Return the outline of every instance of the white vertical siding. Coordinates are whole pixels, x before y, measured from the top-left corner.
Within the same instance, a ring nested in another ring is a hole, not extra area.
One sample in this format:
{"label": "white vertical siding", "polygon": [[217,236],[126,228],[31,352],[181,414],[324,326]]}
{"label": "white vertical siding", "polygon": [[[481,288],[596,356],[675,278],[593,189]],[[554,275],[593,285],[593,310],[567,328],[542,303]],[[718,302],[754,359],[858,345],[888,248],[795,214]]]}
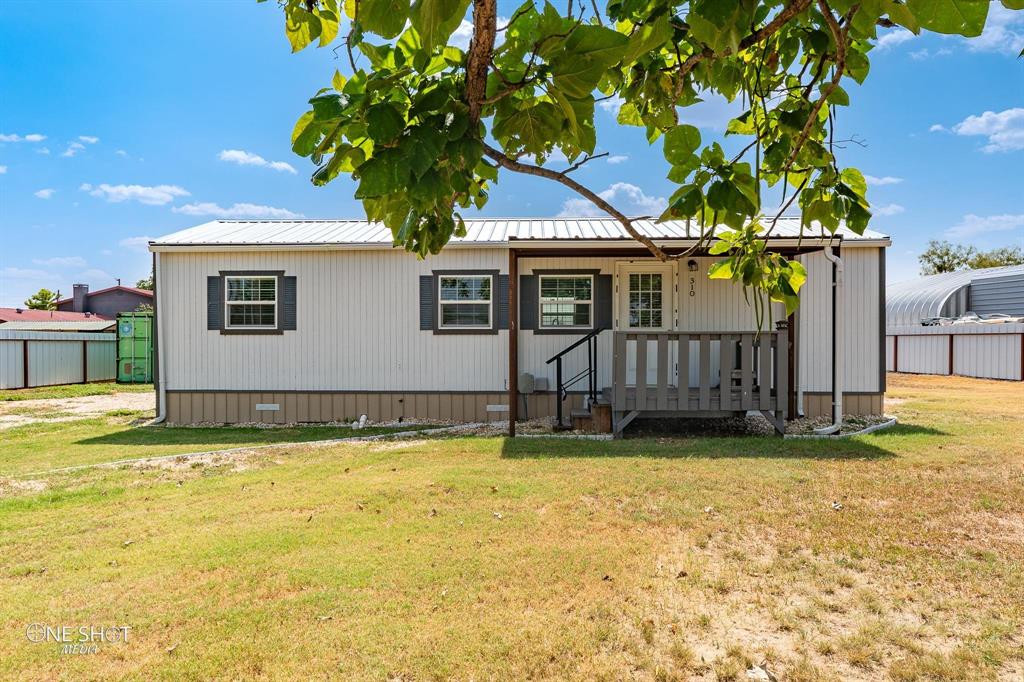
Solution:
{"label": "white vertical siding", "polygon": [[895,341],[893,337],[887,335],[886,340],[886,371],[894,372],[896,369],[894,364],[895,360],[894,351],[895,345]]}
{"label": "white vertical siding", "polygon": [[24,388],[23,351],[23,342],[12,340],[0,340],[0,389]]}
{"label": "white vertical siding", "polygon": [[[959,375],[986,378],[1016,380],[1022,379],[1021,364],[1021,351],[1022,335],[994,334],[954,334],[954,373]],[[901,347],[906,337],[901,337]]]}
{"label": "white vertical siding", "polygon": [[925,374],[948,374],[948,350],[949,346],[948,337],[944,335],[919,335],[917,336],[900,336],[899,343],[899,369],[903,372]]}
{"label": "white vertical siding", "polygon": [[[874,248],[845,248],[841,251],[845,278],[843,304],[845,328],[843,362],[843,391],[854,392],[879,392],[880,362],[880,296],[884,294],[879,285],[879,250]],[[805,391],[818,392],[832,390],[832,300],[831,295],[832,267],[820,251],[800,257],[808,272],[808,282],[802,290],[799,316],[799,374]]]}
{"label": "white vertical siding", "polygon": [[[507,271],[508,252],[495,249],[454,249],[422,261],[401,250],[162,253],[159,324],[164,325],[162,352],[168,390],[314,390],[501,391],[506,389],[508,332],[485,335],[438,335],[419,329],[418,278],[436,269],[486,269]],[[206,329],[206,279],[222,270],[282,270],[297,277],[297,330],[278,335],[225,335]]]}
{"label": "white vertical siding", "polygon": [[[398,250],[162,252],[160,324],[164,326],[162,348],[166,387],[173,390],[507,391],[508,335],[504,329],[495,335],[438,335],[419,329],[418,278],[434,270],[485,269],[507,272],[508,254],[506,250],[459,248],[422,260]],[[282,270],[297,277],[297,330],[279,335],[225,335],[206,329],[206,279],[222,270]],[[878,391],[878,249],[845,249],[848,289],[847,391]],[[716,258],[699,258],[691,297],[686,260],[677,264],[680,291],[674,293],[676,328],[688,331],[751,331],[756,328],[754,312],[739,287],[730,282],[707,280],[707,270]],[[831,270],[820,254],[804,257],[810,274],[800,313],[800,373],[807,391],[830,391],[831,325]],[[544,363],[579,336],[535,334],[527,329],[519,337],[519,370],[554,380],[554,367]],[[533,258],[523,255],[519,260],[521,274],[532,274],[534,270],[595,270],[613,276],[619,257]],[[599,342],[599,386],[611,385],[611,334],[603,334]],[[585,350],[567,356],[563,372],[568,378],[585,364]],[[775,304],[771,321],[783,319],[783,308]]]}
{"label": "white vertical siding", "polygon": [[29,341],[29,386],[41,386],[74,383],[80,383],[84,380],[82,376],[83,348],[81,342],[50,341]]}
{"label": "white vertical siding", "polygon": [[116,379],[116,341],[88,341],[87,346],[88,376],[86,381],[104,381]]}

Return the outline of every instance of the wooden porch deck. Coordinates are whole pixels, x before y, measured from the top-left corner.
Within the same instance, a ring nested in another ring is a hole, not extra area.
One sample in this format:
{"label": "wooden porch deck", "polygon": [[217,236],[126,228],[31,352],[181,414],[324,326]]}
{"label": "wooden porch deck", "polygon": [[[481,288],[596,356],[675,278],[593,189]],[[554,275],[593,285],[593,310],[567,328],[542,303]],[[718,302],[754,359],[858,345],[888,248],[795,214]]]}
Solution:
{"label": "wooden porch deck", "polygon": [[[613,343],[613,384],[611,392],[614,432],[619,433],[637,416],[680,417],[710,417],[759,411],[771,420],[780,433],[784,432],[788,392],[788,333],[785,329],[777,331],[753,332],[690,332],[672,331],[650,332],[616,331]],[[713,348],[718,349],[717,367],[713,367]],[[654,367],[655,381],[650,381],[648,367]],[[695,361],[697,370],[691,379],[691,359]],[[631,383],[628,378],[631,364],[635,368]],[[654,349],[652,364],[650,348],[653,344]]]}

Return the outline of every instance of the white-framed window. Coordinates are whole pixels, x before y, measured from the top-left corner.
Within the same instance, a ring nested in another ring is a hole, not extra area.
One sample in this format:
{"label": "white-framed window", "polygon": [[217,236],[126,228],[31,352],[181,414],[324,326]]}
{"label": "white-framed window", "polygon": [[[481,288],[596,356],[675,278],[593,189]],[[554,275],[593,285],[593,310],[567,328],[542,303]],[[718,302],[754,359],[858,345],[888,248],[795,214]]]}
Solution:
{"label": "white-framed window", "polygon": [[452,275],[439,275],[438,280],[439,314],[438,329],[490,329],[492,325],[493,276],[488,274],[482,275]]}
{"label": "white-framed window", "polygon": [[591,328],[593,325],[594,275],[568,275],[540,275],[539,284],[540,328]]}
{"label": "white-framed window", "polygon": [[640,272],[628,273],[628,328],[650,328],[657,329],[664,327],[664,295],[663,274],[659,272]]}
{"label": "white-framed window", "polygon": [[277,325],[277,276],[225,276],[225,328],[244,329],[275,329]]}

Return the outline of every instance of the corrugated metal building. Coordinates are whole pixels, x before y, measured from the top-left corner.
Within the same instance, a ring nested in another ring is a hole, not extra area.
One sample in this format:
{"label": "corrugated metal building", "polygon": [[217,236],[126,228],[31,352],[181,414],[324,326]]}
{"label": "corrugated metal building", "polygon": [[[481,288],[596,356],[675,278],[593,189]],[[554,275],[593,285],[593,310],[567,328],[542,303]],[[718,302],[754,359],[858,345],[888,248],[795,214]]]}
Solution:
{"label": "corrugated metal building", "polygon": [[[776,336],[766,319],[761,335],[740,286],[706,278],[714,259],[704,253],[661,264],[610,219],[484,220],[467,221],[467,236],[453,239],[441,254],[421,260],[393,246],[386,227],[362,221],[214,221],[155,240],[158,379],[165,413],[171,423],[262,421],[283,423],[368,417],[480,420],[518,410],[508,399],[522,372],[540,380],[522,404],[530,418],[556,412],[556,364],[547,361],[586,334],[601,329],[593,355],[578,350],[564,356],[563,379],[594,367],[598,389],[617,384],[614,347],[621,341],[631,349],[622,367],[630,392],[651,387],[651,405],[669,405],[663,389],[696,390],[695,405],[707,407],[729,372],[736,374],[736,405],[745,405],[769,371],[789,370],[776,345],[769,351],[759,339]],[[778,339],[796,341],[789,393],[811,415],[829,411],[832,383],[831,267],[822,251],[830,243],[839,248],[846,267],[847,336],[841,365],[848,412],[881,412],[884,389],[884,255],[890,239],[872,231],[859,236],[843,228],[834,239],[801,233],[797,219],[782,219],[768,241],[772,247],[800,257],[810,272],[793,332]],[[637,221],[637,227],[664,248],[677,251],[693,246],[698,233],[683,221]],[[568,389],[570,404],[582,403],[585,391],[580,385]],[[779,306],[773,306],[774,322],[785,318]],[[755,378],[748,386],[752,349]]]}
{"label": "corrugated metal building", "polygon": [[[981,316],[1006,315],[1015,317],[1024,316],[1024,265],[1011,266],[937,274],[891,285],[887,288],[887,336],[886,365],[889,371],[929,374],[956,375],[1012,380],[1024,380],[1024,324],[967,323],[947,324],[953,320],[971,312]],[[940,326],[936,318],[946,318]]]}
{"label": "corrugated metal building", "polygon": [[43,331],[8,329],[6,325],[0,325],[0,389],[12,389],[62,384],[110,381],[116,377],[116,335],[109,333],[94,333],[67,331]]}

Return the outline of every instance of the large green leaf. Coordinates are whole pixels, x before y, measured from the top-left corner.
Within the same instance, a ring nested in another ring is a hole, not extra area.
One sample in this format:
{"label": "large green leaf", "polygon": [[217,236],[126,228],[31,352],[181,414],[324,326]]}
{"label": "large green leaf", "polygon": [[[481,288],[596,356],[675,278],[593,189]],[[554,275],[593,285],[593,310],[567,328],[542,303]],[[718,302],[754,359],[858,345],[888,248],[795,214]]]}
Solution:
{"label": "large green leaf", "polygon": [[907,6],[919,21],[922,27],[936,32],[948,34],[957,34],[969,37],[979,36],[983,30],[989,9],[990,0],[908,0]]}
{"label": "large green leaf", "polygon": [[674,127],[665,134],[664,141],[664,155],[667,161],[672,164],[685,164],[689,162],[695,150],[699,149],[701,142],[700,130],[691,125],[683,124]]}
{"label": "large green leaf", "polygon": [[382,103],[370,107],[366,114],[367,130],[370,137],[375,143],[384,144],[391,142],[400,134],[405,127],[406,122],[401,113],[390,103]]}
{"label": "large green leaf", "polygon": [[452,34],[460,24],[469,6],[469,0],[418,0],[412,5],[411,16],[411,23],[421,37],[424,49],[431,53],[438,46],[445,45]]}
{"label": "large green leaf", "polygon": [[620,60],[625,51],[628,40],[626,36],[611,29],[593,25],[583,25],[576,28],[565,40],[562,48],[552,61],[551,68],[555,84],[570,97],[584,98],[593,92],[605,71]]}
{"label": "large green leaf", "polygon": [[728,49],[736,53],[741,38],[750,32],[754,3],[749,0],[698,0],[692,4],[687,19],[692,35],[716,52],[722,52]]}
{"label": "large green leaf", "polygon": [[361,165],[357,170],[360,183],[355,194],[355,198],[360,199],[380,197],[406,189],[409,182],[409,167],[399,151],[394,149],[385,149]]}
{"label": "large green leaf", "polygon": [[292,52],[298,52],[306,47],[321,34],[321,23],[319,17],[296,4],[287,6],[285,14],[286,18],[285,25],[286,35],[291,45]]}
{"label": "large green leaf", "polygon": [[361,26],[365,29],[386,38],[394,38],[403,30],[409,15],[409,3],[398,0],[360,0],[358,13]]}
{"label": "large green leaf", "polygon": [[667,14],[662,14],[640,26],[630,35],[628,45],[622,59],[626,63],[631,63],[651,51],[666,43],[672,36],[673,31]]}

